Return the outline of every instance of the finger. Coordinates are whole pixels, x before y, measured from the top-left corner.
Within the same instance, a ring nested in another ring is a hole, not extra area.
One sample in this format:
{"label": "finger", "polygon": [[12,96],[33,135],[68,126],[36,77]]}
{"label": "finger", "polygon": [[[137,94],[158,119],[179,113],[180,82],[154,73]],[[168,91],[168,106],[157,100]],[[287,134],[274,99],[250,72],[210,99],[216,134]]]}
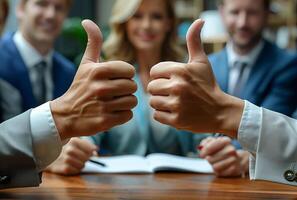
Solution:
{"label": "finger", "polygon": [[95,23],[90,20],[83,20],[82,23],[82,25],[87,33],[88,37],[88,42],[86,47],[85,52],[81,61],[81,64],[84,64],[94,62],[98,62],[99,60],[98,61],[101,52],[102,40],[102,34],[99,28]]}
{"label": "finger", "polygon": [[200,19],[198,19],[191,25],[187,33],[186,39],[187,41],[187,45],[189,56],[189,63],[194,62],[198,62],[205,59],[205,53],[203,49],[201,40],[200,36],[201,30],[204,24],[204,21]]}
{"label": "finger", "polygon": [[202,157],[211,156],[217,153],[227,146],[231,144],[231,142],[230,138],[226,137],[219,137],[205,145],[200,153],[201,158]]}
{"label": "finger", "polygon": [[135,82],[129,79],[116,79],[114,80],[102,80],[99,82],[94,82],[92,85],[93,88],[95,92],[94,93],[94,94],[98,100],[102,100],[104,101],[113,99],[115,97],[124,96],[128,96],[132,94],[137,90],[137,86]]}
{"label": "finger", "polygon": [[82,160],[75,157],[70,157],[66,160],[68,161],[66,162],[68,167],[70,167],[71,171],[75,173],[79,173],[81,170],[85,165],[86,160]]}
{"label": "finger", "polygon": [[165,96],[153,96],[151,97],[150,98],[150,106],[156,110],[170,113],[171,107],[172,109],[172,104],[169,102],[169,98]]}
{"label": "finger", "polygon": [[[153,115],[154,119],[158,121],[163,124],[170,125],[168,126],[172,126],[174,125],[173,120],[174,122],[174,115],[172,113],[164,111],[159,110],[155,110]],[[176,125],[175,126],[176,128]]]}
{"label": "finger", "polygon": [[162,78],[161,78],[159,79],[158,79],[151,81],[148,85],[147,89],[150,94],[155,95],[160,95],[165,96],[169,95],[169,92],[171,88],[172,82],[170,80]]}
{"label": "finger", "polygon": [[239,168],[239,166],[237,158],[233,157],[229,157],[229,158],[223,160],[212,164],[212,166],[213,168],[216,173],[220,173],[226,170],[232,166],[236,167],[234,168]]}
{"label": "finger", "polygon": [[87,161],[90,157],[90,155],[85,153],[85,152],[77,148],[73,151],[74,150],[67,152],[67,155],[65,159],[66,161],[66,159],[71,160],[76,160],[78,162],[83,163]]}
{"label": "finger", "polygon": [[250,153],[247,151],[241,150],[237,150],[237,153],[241,161],[240,163],[241,165],[244,170],[244,171],[248,171],[249,165],[249,161]]}
{"label": "finger", "polygon": [[233,177],[240,176],[241,174],[241,169],[237,166],[231,165],[230,167],[217,174],[217,176],[222,177]]}
{"label": "finger", "polygon": [[213,137],[208,137],[204,139],[200,142],[201,147],[202,146],[204,146],[210,142],[215,140],[215,138]]}
{"label": "finger", "polygon": [[[78,146],[80,145],[75,141],[72,140],[72,141],[63,148],[62,157],[62,158],[67,164],[67,160],[78,160],[78,161],[83,163],[89,159],[92,154],[93,153],[89,153],[97,150],[97,148],[94,144],[90,144],[93,146],[92,150],[88,150],[87,151],[85,147]],[[80,138],[79,140],[81,140]],[[84,147],[85,149],[83,149]],[[78,141],[78,138],[77,139]]]}
{"label": "finger", "polygon": [[98,151],[96,150],[98,149],[96,145],[87,140],[83,139],[78,139],[74,142],[74,146],[77,150],[78,153],[79,151],[83,153],[84,155],[84,157],[81,153],[82,156],[80,160],[85,161],[89,159],[93,154],[94,151]]}
{"label": "finger", "polygon": [[133,108],[137,105],[137,98],[133,95],[129,95],[131,96],[125,96],[119,97],[110,101],[106,102],[106,107],[110,112],[127,111],[131,110]]}
{"label": "finger", "polygon": [[97,64],[96,69],[94,69],[94,77],[101,79],[121,79],[119,78],[131,79],[134,77],[135,73],[135,68],[131,65],[125,62],[121,61],[108,61],[110,62],[101,63]]}
{"label": "finger", "polygon": [[210,156],[207,156],[210,163],[214,163],[225,160],[226,159],[230,157],[234,157],[238,158],[238,156],[236,152],[236,149],[231,145],[229,145],[227,146],[221,150],[214,154]]}
{"label": "finger", "polygon": [[180,69],[183,64],[182,63],[172,62],[162,62],[153,66],[150,71],[150,76],[152,80],[162,78],[166,79],[170,79],[171,75],[175,73]]}

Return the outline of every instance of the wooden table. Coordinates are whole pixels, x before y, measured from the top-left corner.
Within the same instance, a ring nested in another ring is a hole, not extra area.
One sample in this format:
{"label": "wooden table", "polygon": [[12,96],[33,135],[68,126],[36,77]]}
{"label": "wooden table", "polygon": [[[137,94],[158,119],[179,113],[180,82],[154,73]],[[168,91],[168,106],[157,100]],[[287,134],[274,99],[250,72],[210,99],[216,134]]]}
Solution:
{"label": "wooden table", "polygon": [[166,200],[177,199],[211,199],[216,200],[233,199],[237,200],[250,199],[297,199],[297,187],[290,186],[262,181],[250,181],[246,178],[217,178],[212,175],[208,175],[184,173],[164,173],[140,175],[118,174],[85,175],[69,177],[66,177],[45,173],[43,177],[43,184],[38,188],[32,188],[10,189],[0,191],[0,200],[5,199],[13,199],[44,200],[48,199],[55,200],[67,200],[74,199],[78,200],[91,199],[139,199],[143,200],[150,199],[162,199]]}

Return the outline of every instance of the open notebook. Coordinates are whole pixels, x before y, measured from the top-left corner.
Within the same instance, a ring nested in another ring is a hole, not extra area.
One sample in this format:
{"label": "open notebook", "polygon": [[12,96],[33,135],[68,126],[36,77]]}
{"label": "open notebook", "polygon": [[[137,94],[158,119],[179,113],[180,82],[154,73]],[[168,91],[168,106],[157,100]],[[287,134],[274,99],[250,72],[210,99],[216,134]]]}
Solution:
{"label": "open notebook", "polygon": [[100,165],[88,161],[82,171],[84,173],[153,173],[159,171],[179,171],[201,173],[212,173],[213,171],[212,167],[206,160],[198,158],[191,158],[159,153],[155,153],[149,155],[145,157],[134,155],[118,156],[108,157],[92,157],[92,160],[98,161],[105,164],[105,166]]}

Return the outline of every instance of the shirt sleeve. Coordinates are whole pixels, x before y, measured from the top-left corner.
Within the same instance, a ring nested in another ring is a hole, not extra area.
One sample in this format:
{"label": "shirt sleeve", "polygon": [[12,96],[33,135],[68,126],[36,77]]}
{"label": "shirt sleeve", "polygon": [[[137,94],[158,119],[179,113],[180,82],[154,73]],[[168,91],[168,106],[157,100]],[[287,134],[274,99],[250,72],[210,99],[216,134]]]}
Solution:
{"label": "shirt sleeve", "polygon": [[33,149],[36,165],[38,170],[41,171],[45,168],[58,157],[61,151],[62,147],[62,143],[51,112],[49,102],[33,109],[30,115],[30,122],[32,134],[32,143]]}
{"label": "shirt sleeve", "polygon": [[256,154],[259,142],[260,133],[261,129],[262,113],[262,108],[258,107],[251,103],[245,100],[245,104],[243,113],[240,125],[238,132],[238,140],[241,145],[243,149],[249,151],[251,154],[249,168],[250,177],[251,179],[255,179],[255,174]]}

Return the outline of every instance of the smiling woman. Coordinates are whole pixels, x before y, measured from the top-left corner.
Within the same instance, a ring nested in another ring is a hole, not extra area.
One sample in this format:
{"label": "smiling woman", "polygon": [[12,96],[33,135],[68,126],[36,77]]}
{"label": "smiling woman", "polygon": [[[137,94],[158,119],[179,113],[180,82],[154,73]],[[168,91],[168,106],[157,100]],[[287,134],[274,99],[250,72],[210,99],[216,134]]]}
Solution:
{"label": "smiling woman", "polygon": [[[151,40],[146,42],[148,44],[158,42],[159,46],[158,52],[162,55],[158,56],[160,60],[183,60],[184,53],[177,43],[177,37],[176,28],[177,22],[173,7],[173,3],[169,0],[132,0],[128,1],[122,0],[117,0],[113,8],[113,9],[110,21],[111,29],[111,33],[103,47],[104,52],[107,59],[118,59],[130,62],[136,62],[137,52],[137,33],[140,40],[140,33],[143,40],[146,36],[146,40]],[[139,28],[138,33],[134,32],[135,30]],[[151,25],[148,29],[148,22]],[[145,37],[144,30],[147,32]]]}

